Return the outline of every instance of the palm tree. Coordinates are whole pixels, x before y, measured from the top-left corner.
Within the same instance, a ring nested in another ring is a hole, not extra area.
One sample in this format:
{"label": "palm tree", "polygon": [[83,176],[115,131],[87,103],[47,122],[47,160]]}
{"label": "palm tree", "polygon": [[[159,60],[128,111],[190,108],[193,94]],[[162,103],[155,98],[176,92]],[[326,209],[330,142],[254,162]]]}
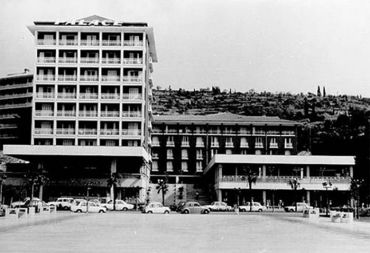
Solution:
{"label": "palm tree", "polygon": [[119,181],[119,174],[117,173],[113,173],[110,175],[110,179],[109,177],[107,181],[107,186],[110,188],[114,187],[113,188],[112,194],[113,204],[113,210],[115,210],[116,197],[115,196],[116,188]]}
{"label": "palm tree", "polygon": [[289,180],[288,183],[291,187],[293,191],[294,189],[295,203],[295,210],[297,213],[297,193],[296,195],[297,190],[300,186],[300,183],[298,178],[293,178]]}
{"label": "palm tree", "polygon": [[256,184],[258,176],[251,169],[247,170],[246,169],[246,174],[245,178],[243,175],[242,180],[247,180],[248,182],[249,189],[250,195],[250,212],[252,212],[252,204],[253,200],[252,193],[252,184]]}
{"label": "palm tree", "polygon": [[356,211],[356,218],[359,219],[360,194],[360,189],[362,186],[364,182],[364,180],[363,179],[359,179],[351,178],[350,189],[352,197],[356,200],[355,201],[356,207],[355,205]]}
{"label": "palm tree", "polygon": [[164,179],[159,179],[156,188],[158,191],[158,195],[161,191],[162,193],[162,203],[164,206],[165,195],[168,190],[167,180],[166,178]]}

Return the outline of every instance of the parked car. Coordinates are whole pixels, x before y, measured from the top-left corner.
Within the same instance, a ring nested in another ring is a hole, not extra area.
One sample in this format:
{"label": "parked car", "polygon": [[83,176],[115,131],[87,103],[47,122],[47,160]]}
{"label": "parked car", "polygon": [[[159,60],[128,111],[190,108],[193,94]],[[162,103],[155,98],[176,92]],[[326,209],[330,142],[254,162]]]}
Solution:
{"label": "parked car", "polygon": [[71,207],[71,211],[74,212],[88,212],[86,211],[93,213],[104,213],[106,212],[106,208],[102,206],[98,203],[94,202],[87,202],[86,200],[82,200],[80,201],[76,201]]}
{"label": "parked car", "polygon": [[55,206],[59,209],[68,210],[71,208],[72,203],[74,199],[70,197],[61,197],[56,200],[56,201],[51,202],[47,203],[51,206]]}
{"label": "parked car", "polygon": [[[10,207],[13,208],[26,207],[26,204],[29,204],[30,201],[30,197],[26,197],[24,201],[16,201],[11,203]],[[40,201],[40,199],[35,197],[34,196],[33,201]]]}
{"label": "parked car", "polygon": [[144,208],[143,209],[142,213],[160,213],[169,214],[170,212],[170,208],[162,205],[162,203],[158,202],[151,202]]}
{"label": "parked car", "polygon": [[290,206],[285,206],[284,209],[286,212],[295,212],[297,207],[297,212],[304,212],[302,211],[311,207],[306,203],[302,202],[297,202],[296,204],[294,203]]}
{"label": "parked car", "polygon": [[[120,210],[125,211],[134,209],[134,205],[126,203],[125,201],[121,200],[116,200],[115,203],[115,208],[116,210]],[[106,204],[101,204],[101,205],[106,207],[109,210],[113,210],[113,200],[109,200]]]}
{"label": "parked car", "polygon": [[211,205],[206,206],[212,211],[231,211],[234,209],[230,206],[228,206],[225,202],[215,201],[217,202],[212,202]]}
{"label": "parked car", "polygon": [[251,207],[252,207],[252,212],[260,212],[265,211],[267,210],[266,206],[261,205],[259,202],[252,202],[252,206],[250,204],[250,202],[247,202],[246,205],[239,206],[239,210],[242,212],[246,212],[251,210]]}
{"label": "parked car", "polygon": [[201,206],[198,202],[187,202],[180,208],[180,212],[184,214],[195,213],[206,214],[210,213],[210,211],[209,207],[205,206]]}

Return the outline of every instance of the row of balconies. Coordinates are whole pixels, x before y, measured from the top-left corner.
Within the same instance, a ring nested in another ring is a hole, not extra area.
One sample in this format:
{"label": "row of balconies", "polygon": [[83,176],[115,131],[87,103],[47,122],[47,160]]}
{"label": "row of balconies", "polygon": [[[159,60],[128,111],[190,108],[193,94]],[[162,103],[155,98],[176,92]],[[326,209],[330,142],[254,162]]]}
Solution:
{"label": "row of balconies", "polygon": [[[122,99],[125,100],[138,100],[142,99],[142,95],[140,94],[134,93],[136,94],[123,93],[122,95]],[[40,93],[36,93],[36,98],[52,99],[55,98],[55,94],[52,92],[38,92]],[[120,94],[116,93],[101,93],[100,96],[101,99],[120,99]],[[75,99],[77,98],[77,94],[75,93],[57,93],[57,98],[71,99]],[[80,99],[98,99],[98,93],[80,93],[79,96]]]}
{"label": "row of balconies", "polygon": [[175,129],[168,129],[164,131],[160,129],[156,128],[157,129],[153,129],[153,133],[155,133],[162,134],[160,133],[169,134],[177,134],[181,135],[185,134],[204,135],[202,134],[223,135],[241,135],[266,136],[264,135],[271,136],[293,136],[295,135],[295,131],[261,131],[263,130],[253,131],[243,130],[241,129],[237,131],[230,131],[212,130],[195,130],[194,132],[190,131],[187,131],[184,133]]}
{"label": "row of balconies", "polygon": [[24,83],[18,83],[12,84],[0,85],[0,90],[16,89],[23,88],[28,88],[32,87],[33,83],[31,82],[26,82]]}
{"label": "row of balconies", "polygon": [[[57,80],[61,82],[73,82],[78,81],[77,75],[59,75]],[[101,77],[101,81],[104,82],[120,82],[121,80],[121,76],[117,75],[108,75],[106,76],[102,75]],[[132,82],[136,83],[144,81],[142,76],[123,76],[122,79],[123,82],[128,82],[132,83]],[[87,81],[91,82],[92,81],[96,82],[100,80],[98,75],[81,75],[79,79],[79,81]],[[55,76],[56,75],[37,75],[36,80],[39,81],[56,81]]]}
{"label": "row of balconies", "polygon": [[[128,65],[140,65],[144,63],[144,60],[141,58],[123,58],[122,63]],[[67,64],[77,64],[78,62],[78,58],[76,57],[59,57],[58,62],[58,63]],[[79,63],[84,64],[99,64],[99,58],[85,57],[81,57]],[[56,63],[56,57],[37,57],[37,62],[41,64],[45,64]],[[119,58],[102,58],[101,61],[102,64],[121,64],[121,59]]]}
{"label": "row of balconies", "polygon": [[[113,135],[141,135],[141,130],[139,129],[122,129],[121,134],[118,129],[100,129],[99,133],[101,134],[99,135],[108,135],[106,136]],[[59,135],[75,135],[77,131],[73,128],[57,128],[56,130],[56,134]],[[54,131],[52,128],[35,128],[34,130],[34,134],[37,135],[53,135]],[[98,131],[97,129],[78,129],[77,134],[80,135],[97,135]]]}
{"label": "row of balconies", "polygon": [[[257,142],[254,144],[254,148],[259,149],[263,149],[264,147],[263,143]],[[290,143],[285,142],[287,143],[284,143],[284,148],[287,149],[291,149],[293,148],[293,144],[289,142]],[[278,143],[270,143],[269,148],[271,149],[275,149],[279,148]],[[167,147],[175,147],[175,145],[174,141],[167,141],[166,144]],[[204,143],[200,142],[197,142],[195,146],[198,148],[203,148],[205,147]],[[213,143],[211,143],[210,147],[213,148],[219,148],[220,146],[220,144],[215,142]],[[225,143],[225,148],[234,148],[234,144],[232,143]],[[249,144],[247,143],[241,143],[240,146],[240,148],[249,148]],[[161,143],[157,142],[153,142],[152,145],[154,147],[159,147]],[[181,147],[190,147],[190,144],[188,143],[181,143]]]}
{"label": "row of balconies", "polygon": [[[80,46],[100,46],[98,45],[107,46],[119,46],[136,47],[140,47],[144,46],[143,41],[135,40],[124,40],[122,46],[122,41],[120,40],[104,40],[100,41],[96,39],[97,40],[80,40]],[[38,39],[37,41],[37,45],[41,45],[52,46],[57,44],[57,43],[56,39]],[[75,40],[59,40],[59,45],[64,46],[78,46],[79,44],[77,39],[73,39]]]}
{"label": "row of balconies", "polygon": [[[349,177],[328,177],[322,176],[324,177],[316,176],[310,176],[312,177],[307,177],[299,178],[299,182],[302,183],[314,183],[316,184],[322,182],[327,182],[329,181],[333,183],[349,183],[351,178]],[[259,176],[257,179],[257,184],[258,182],[279,183],[284,183],[288,184],[289,180],[296,177],[288,176],[279,176],[275,175],[277,176]],[[244,181],[246,180],[245,176],[235,175],[237,176],[224,176],[219,180],[222,182],[239,182]]]}
{"label": "row of balconies", "polygon": [[[35,116],[40,117],[53,117],[54,115],[54,111],[42,110],[36,110],[35,112]],[[98,111],[79,111],[78,117],[98,117]],[[120,117],[120,113],[119,111],[101,111],[100,116],[101,117]],[[64,111],[57,111],[57,116],[66,117],[75,117],[76,115],[76,111],[70,110],[71,111],[66,110]],[[141,112],[132,112],[122,111],[121,113],[122,113],[121,117],[129,117],[127,118],[136,117],[141,117]]]}

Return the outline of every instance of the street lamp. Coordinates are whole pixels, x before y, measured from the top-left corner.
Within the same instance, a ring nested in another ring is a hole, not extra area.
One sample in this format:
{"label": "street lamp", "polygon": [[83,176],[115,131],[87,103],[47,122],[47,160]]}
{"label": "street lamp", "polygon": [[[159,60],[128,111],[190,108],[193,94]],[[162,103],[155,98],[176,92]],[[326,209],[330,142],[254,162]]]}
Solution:
{"label": "street lamp", "polygon": [[297,193],[296,193],[298,188],[300,187],[300,182],[298,178],[296,177],[297,178],[293,178],[288,181],[288,183],[294,191],[295,205],[295,210],[297,213]]}
{"label": "street lamp", "polygon": [[87,204],[86,209],[87,209],[86,211],[88,214],[89,200],[89,193],[91,189],[92,183],[93,182],[89,181],[86,183],[86,199],[87,203],[85,204]]}
{"label": "street lamp", "polygon": [[237,201],[236,205],[237,204],[238,207],[240,202],[239,201],[241,190],[241,188],[234,188],[234,189],[236,193]]}
{"label": "street lamp", "polygon": [[323,186],[326,190],[326,216],[328,216],[329,206],[328,193],[328,189],[332,187],[332,183],[330,181],[326,182],[328,181],[324,181],[322,184]]}

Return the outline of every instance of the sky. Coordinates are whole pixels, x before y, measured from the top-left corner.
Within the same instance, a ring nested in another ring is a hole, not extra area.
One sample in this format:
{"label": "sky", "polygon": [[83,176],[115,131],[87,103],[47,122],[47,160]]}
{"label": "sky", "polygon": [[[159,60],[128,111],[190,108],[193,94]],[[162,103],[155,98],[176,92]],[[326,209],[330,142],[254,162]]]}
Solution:
{"label": "sky", "polygon": [[247,90],[298,93],[316,92],[318,85],[325,86],[327,93],[335,95],[344,94],[370,97],[370,1],[366,0],[217,0],[84,0],[1,0],[0,15],[0,76],[20,72],[25,68],[34,69],[35,52],[33,37],[26,27],[36,21],[50,21],[75,19],[96,15],[119,21],[146,22],[153,27],[158,58],[153,74],[154,86],[191,89],[197,89],[218,86],[222,89],[230,89],[243,92]]}

